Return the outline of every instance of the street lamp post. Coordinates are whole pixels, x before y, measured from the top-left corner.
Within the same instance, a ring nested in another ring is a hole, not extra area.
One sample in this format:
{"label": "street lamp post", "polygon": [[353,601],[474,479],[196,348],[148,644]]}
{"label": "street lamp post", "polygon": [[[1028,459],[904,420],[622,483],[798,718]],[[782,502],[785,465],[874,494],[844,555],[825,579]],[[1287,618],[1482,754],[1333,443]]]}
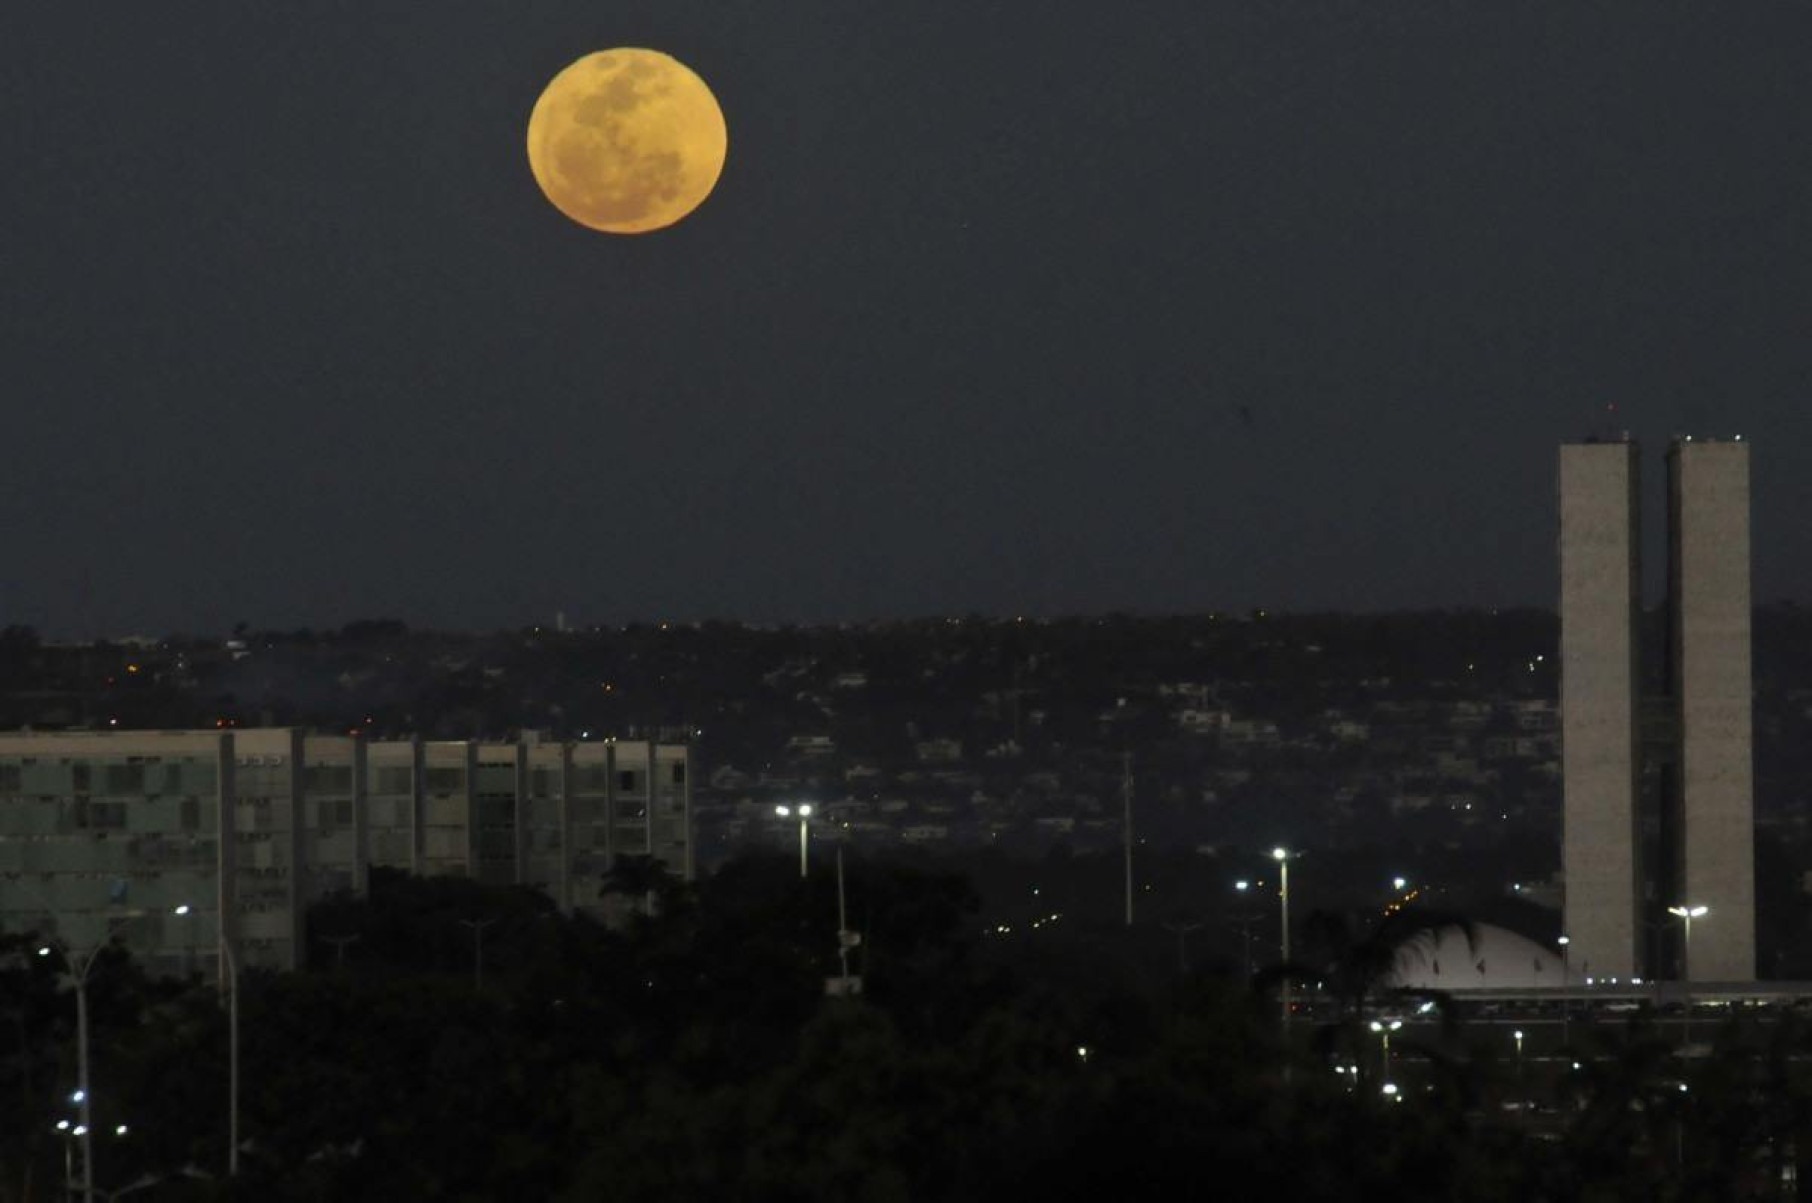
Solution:
{"label": "street lamp post", "polygon": [[229,1033],[229,1126],[228,1177],[237,1177],[239,1159],[240,1033],[239,1010],[239,971],[234,946],[224,915],[218,926],[219,949],[227,976]]}
{"label": "street lamp post", "polygon": [[801,804],[795,807],[784,805],[776,806],[776,813],[779,817],[786,818],[796,813],[799,820],[800,874],[802,879],[808,877],[809,833],[809,818],[812,813],[812,806],[808,804]]}
{"label": "street lamp post", "polygon": [[1287,1045],[1291,1011],[1291,996],[1288,969],[1290,957],[1289,890],[1288,863],[1292,853],[1280,846],[1273,849],[1272,856],[1278,863],[1280,871],[1280,955],[1284,970],[1281,982],[1281,1020]]}
{"label": "street lamp post", "polygon": [[1558,938],[1563,967],[1563,977],[1562,984],[1564,992],[1561,1002],[1561,1008],[1563,1024],[1563,1048],[1570,1045],[1570,992],[1572,984],[1570,973],[1570,937],[1564,934]]}
{"label": "street lamp post", "polygon": [[[1252,928],[1259,916],[1243,910],[1234,921],[1241,934],[1244,977],[1249,982],[1253,975],[1252,940]],[[1250,889],[1251,882],[1243,878],[1234,882],[1234,889],[1243,895]]]}
{"label": "street lamp post", "polygon": [[1185,975],[1189,972],[1186,949],[1186,938],[1188,934],[1200,929],[1204,924],[1198,923],[1177,922],[1163,924],[1164,928],[1177,936],[1177,962],[1179,975]]}
{"label": "street lamp post", "polygon": [[1375,1020],[1370,1023],[1371,1030],[1381,1036],[1382,1046],[1382,1071],[1383,1083],[1388,1086],[1390,1082],[1390,1042],[1392,1034],[1401,1028],[1403,1022],[1399,1019],[1394,1019],[1387,1022]]}
{"label": "street lamp post", "polygon": [[[47,957],[54,950],[61,956],[76,993],[77,1025],[77,1088],[71,1099],[79,1105],[79,1123],[71,1133],[81,1141],[82,1163],[82,1193],[85,1203],[91,1203],[95,1195],[92,1132],[92,1093],[90,1087],[90,1028],[87,990],[88,978],[98,954],[126,924],[144,917],[148,912],[141,911],[126,916],[120,925],[113,928],[95,945],[83,951],[73,950],[60,937],[48,936],[45,943],[38,948],[38,955]],[[186,915],[188,908],[183,905],[172,910],[177,915]]]}
{"label": "street lamp post", "polygon": [[1692,921],[1707,914],[1709,908],[1704,905],[1681,905],[1668,907],[1668,913],[1682,919],[1684,924],[1684,938],[1682,954],[1681,977],[1686,984],[1685,997],[1685,1012],[1682,1036],[1682,1045],[1690,1042],[1690,1030],[1693,1000],[1691,987],[1692,977],[1690,965]]}
{"label": "street lamp post", "polygon": [[1134,913],[1133,856],[1132,775],[1130,753],[1124,753],[1123,758],[1123,822],[1122,826],[1124,877],[1124,919],[1126,927],[1132,926]]}
{"label": "street lamp post", "polygon": [[482,993],[483,979],[483,934],[485,929],[497,921],[494,917],[476,920],[460,920],[459,922],[471,930],[474,938],[474,993]]}
{"label": "street lamp post", "polygon": [[363,937],[359,932],[345,935],[323,936],[322,940],[335,950],[335,965],[336,969],[344,968],[344,958],[347,947],[359,941]]}

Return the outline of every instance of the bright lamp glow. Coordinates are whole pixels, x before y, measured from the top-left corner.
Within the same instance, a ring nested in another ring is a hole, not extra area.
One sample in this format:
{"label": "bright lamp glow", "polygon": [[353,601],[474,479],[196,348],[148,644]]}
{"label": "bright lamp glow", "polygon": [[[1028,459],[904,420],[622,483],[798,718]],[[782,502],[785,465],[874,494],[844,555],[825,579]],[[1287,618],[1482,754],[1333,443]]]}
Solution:
{"label": "bright lamp glow", "polygon": [[803,804],[798,807],[798,813],[801,818],[809,817],[812,812],[812,807],[808,804]]}
{"label": "bright lamp glow", "polygon": [[1283,861],[1287,859],[1289,855],[1288,851],[1281,847],[1277,847],[1272,850],[1272,856],[1279,861]]}

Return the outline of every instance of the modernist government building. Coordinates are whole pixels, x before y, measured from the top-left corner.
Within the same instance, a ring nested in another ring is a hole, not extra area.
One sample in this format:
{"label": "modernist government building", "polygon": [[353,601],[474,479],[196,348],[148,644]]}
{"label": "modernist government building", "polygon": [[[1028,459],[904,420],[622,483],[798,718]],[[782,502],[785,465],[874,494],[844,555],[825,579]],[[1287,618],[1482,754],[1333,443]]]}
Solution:
{"label": "modernist government building", "polygon": [[1667,449],[1667,586],[1664,629],[1643,645],[1638,447],[1627,439],[1565,444],[1559,452],[1564,919],[1572,972],[1604,981],[1649,976],[1734,984],[1756,980],[1749,486],[1749,444],[1681,438]]}
{"label": "modernist government building", "polygon": [[689,880],[694,872],[687,746],[640,742],[549,742],[529,736],[515,742],[374,741],[284,729],[216,731],[0,733],[0,930],[49,932],[73,950],[86,951],[115,936],[154,973],[216,972],[215,949],[229,939],[239,965],[295,970],[305,959],[303,918],[310,903],[337,892],[365,893],[371,866],[529,886],[544,892],[564,910],[603,914],[602,885],[617,855],[652,855]]}

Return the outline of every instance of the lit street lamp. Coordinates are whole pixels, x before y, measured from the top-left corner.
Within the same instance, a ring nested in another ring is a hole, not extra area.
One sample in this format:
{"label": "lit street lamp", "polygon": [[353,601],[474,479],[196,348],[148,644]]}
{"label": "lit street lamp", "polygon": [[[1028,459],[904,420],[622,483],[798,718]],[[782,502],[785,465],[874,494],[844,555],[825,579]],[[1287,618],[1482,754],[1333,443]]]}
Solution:
{"label": "lit street lamp", "polygon": [[1669,907],[1667,912],[1684,920],[1684,940],[1681,970],[1681,975],[1684,980],[1691,981],[1690,955],[1692,920],[1703,916],[1708,913],[1708,907],[1703,905],[1692,906],[1682,905]]}
{"label": "lit street lamp", "polygon": [[1690,1027],[1693,1002],[1691,989],[1692,975],[1690,965],[1692,921],[1707,914],[1709,908],[1704,905],[1680,905],[1667,908],[1669,913],[1682,919],[1684,924],[1684,937],[1682,954],[1681,977],[1686,984],[1685,1007],[1682,1035],[1682,1044],[1690,1043]]}
{"label": "lit street lamp", "polygon": [[[80,1140],[83,1168],[81,1190],[85,1203],[91,1203],[95,1195],[92,1135],[92,1093],[90,1087],[90,1042],[87,988],[88,978],[98,954],[126,925],[143,917],[150,912],[139,911],[122,917],[123,921],[109,930],[97,944],[85,950],[72,949],[59,937],[49,935],[38,949],[38,956],[47,957],[54,951],[60,954],[76,995],[77,1011],[77,1087],[70,1099],[80,1107],[79,1122],[69,1133]],[[178,907],[173,913],[186,914],[187,907]]]}
{"label": "lit street lamp", "polygon": [[1288,864],[1292,854],[1280,846],[1273,849],[1272,856],[1278,862],[1280,870],[1280,952],[1282,963],[1286,967],[1281,986],[1281,1013],[1286,1042],[1291,1013],[1290,986],[1287,968],[1290,957],[1289,894]]}
{"label": "lit street lamp", "polygon": [[1524,1055],[1524,1032],[1520,1029],[1515,1029],[1512,1034],[1515,1045],[1517,1061],[1518,1085],[1519,1093],[1523,1095],[1522,1106],[1526,1110],[1528,1106],[1527,1088]]}
{"label": "lit street lamp", "polygon": [[[1241,932],[1244,972],[1245,977],[1249,982],[1253,975],[1252,944],[1252,927],[1259,915],[1248,912],[1242,912],[1235,921]],[[1244,878],[1234,881],[1234,889],[1242,895],[1249,891],[1252,883]]]}
{"label": "lit street lamp", "polygon": [[1402,1027],[1402,1022],[1399,1018],[1384,1022],[1376,1020],[1370,1022],[1370,1029],[1381,1036],[1382,1044],[1382,1078],[1388,1085],[1390,1078],[1390,1045],[1391,1035]]}
{"label": "lit street lamp", "polygon": [[[1570,969],[1570,937],[1564,934],[1557,938],[1563,966],[1562,986],[1566,991],[1570,991],[1572,984]],[[1570,995],[1563,993],[1561,1004],[1563,1028],[1562,1047],[1570,1046]]]}
{"label": "lit street lamp", "polygon": [[809,821],[812,810],[811,804],[801,804],[794,808],[783,804],[775,807],[778,817],[787,818],[796,813],[799,820],[800,865],[800,874],[803,879],[808,875]]}

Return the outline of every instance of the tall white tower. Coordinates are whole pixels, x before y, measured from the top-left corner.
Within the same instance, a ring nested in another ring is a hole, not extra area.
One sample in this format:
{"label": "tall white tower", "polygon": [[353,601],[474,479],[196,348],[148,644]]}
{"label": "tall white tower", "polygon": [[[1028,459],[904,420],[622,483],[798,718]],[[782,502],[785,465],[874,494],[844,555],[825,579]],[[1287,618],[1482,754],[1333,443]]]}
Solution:
{"label": "tall white tower", "polygon": [[1640,696],[1638,641],[1640,606],[1637,446],[1629,441],[1563,444],[1559,462],[1561,621],[1560,676],[1563,785],[1564,930],[1569,939],[1567,964],[1574,977],[1627,978],[1640,975],[1642,872],[1639,862]]}
{"label": "tall white tower", "polygon": [[1750,563],[1749,450],[1745,442],[1676,440],[1669,450],[1670,570],[1670,689],[1678,733],[1677,758],[1667,818],[1674,826],[1679,862],[1672,870],[1668,904],[1707,909],[1694,920],[1689,947],[1683,948],[1684,977],[1692,981],[1731,982],[1754,980],[1756,969],[1754,896],[1752,626]]}

